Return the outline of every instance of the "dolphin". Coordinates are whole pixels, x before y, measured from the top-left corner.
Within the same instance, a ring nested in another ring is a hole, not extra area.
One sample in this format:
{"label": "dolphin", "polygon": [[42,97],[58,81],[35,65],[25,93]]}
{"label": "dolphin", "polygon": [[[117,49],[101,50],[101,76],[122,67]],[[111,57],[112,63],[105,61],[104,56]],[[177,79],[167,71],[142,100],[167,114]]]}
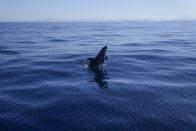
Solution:
{"label": "dolphin", "polygon": [[109,58],[106,56],[107,46],[104,46],[100,51],[96,57],[94,58],[88,58],[87,60],[91,61],[89,62],[91,63],[87,66],[91,66],[90,67],[103,65],[103,64],[105,61],[106,60]]}

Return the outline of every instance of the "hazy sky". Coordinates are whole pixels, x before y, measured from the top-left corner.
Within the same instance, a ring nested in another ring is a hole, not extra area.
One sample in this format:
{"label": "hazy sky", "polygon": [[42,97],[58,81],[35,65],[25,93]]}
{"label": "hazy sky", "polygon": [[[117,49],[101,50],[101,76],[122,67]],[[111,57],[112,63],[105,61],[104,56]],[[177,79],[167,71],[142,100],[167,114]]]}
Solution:
{"label": "hazy sky", "polygon": [[166,20],[171,19],[196,19],[196,0],[0,0],[0,21],[17,21],[32,20],[37,21],[50,19],[57,20],[64,20],[68,19],[75,20],[136,20],[149,19],[147,20],[154,19],[162,19]]}

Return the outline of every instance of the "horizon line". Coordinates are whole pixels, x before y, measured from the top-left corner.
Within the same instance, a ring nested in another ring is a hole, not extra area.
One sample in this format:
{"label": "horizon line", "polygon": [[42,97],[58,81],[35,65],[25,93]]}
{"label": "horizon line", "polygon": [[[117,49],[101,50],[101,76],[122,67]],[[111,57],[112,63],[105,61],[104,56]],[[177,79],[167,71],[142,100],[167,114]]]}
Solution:
{"label": "horizon line", "polygon": [[121,22],[136,21],[196,21],[196,18],[190,18],[188,19],[44,19],[46,20],[39,19],[35,20],[37,19],[33,20],[0,20],[0,22]]}

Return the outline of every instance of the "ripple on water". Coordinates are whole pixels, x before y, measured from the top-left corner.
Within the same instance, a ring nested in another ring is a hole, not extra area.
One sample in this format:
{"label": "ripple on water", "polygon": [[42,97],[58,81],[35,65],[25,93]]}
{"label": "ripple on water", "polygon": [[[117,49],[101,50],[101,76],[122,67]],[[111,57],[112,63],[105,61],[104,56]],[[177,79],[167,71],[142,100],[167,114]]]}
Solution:
{"label": "ripple on water", "polygon": [[18,41],[13,43],[20,44],[35,44],[37,42],[31,41]]}
{"label": "ripple on water", "polygon": [[8,50],[0,50],[0,54],[7,55],[15,55],[19,54],[19,52]]}
{"label": "ripple on water", "polygon": [[65,42],[71,42],[73,40],[60,39],[50,39],[49,42],[60,42],[58,43]]}

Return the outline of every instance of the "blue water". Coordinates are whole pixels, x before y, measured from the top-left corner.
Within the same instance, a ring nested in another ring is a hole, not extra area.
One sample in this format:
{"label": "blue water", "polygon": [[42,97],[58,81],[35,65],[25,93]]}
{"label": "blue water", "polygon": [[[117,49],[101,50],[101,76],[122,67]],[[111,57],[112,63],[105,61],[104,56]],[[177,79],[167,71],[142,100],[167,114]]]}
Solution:
{"label": "blue water", "polygon": [[[53,130],[107,130],[152,131],[196,131],[196,21],[169,21],[167,22],[133,21],[131,22],[86,22],[44,23],[0,23],[0,130],[5,131],[38,130],[42,131]],[[92,69],[84,66],[82,63],[86,58],[95,56],[104,45],[108,45],[107,53],[108,57],[107,65],[99,69]]]}

